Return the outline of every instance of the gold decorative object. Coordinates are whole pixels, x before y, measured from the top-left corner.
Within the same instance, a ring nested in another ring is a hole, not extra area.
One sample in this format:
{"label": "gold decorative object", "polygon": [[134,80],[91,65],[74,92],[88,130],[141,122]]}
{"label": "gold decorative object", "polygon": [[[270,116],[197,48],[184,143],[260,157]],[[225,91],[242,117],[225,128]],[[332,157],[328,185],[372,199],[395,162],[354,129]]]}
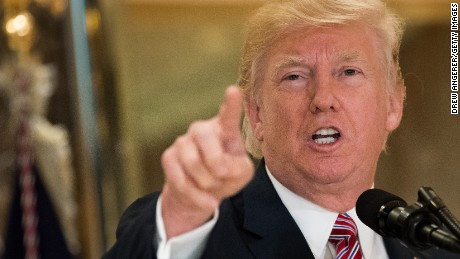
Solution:
{"label": "gold decorative object", "polygon": [[16,15],[5,20],[4,28],[8,38],[8,45],[11,50],[27,53],[32,48],[34,41],[34,19],[31,14],[27,11],[22,11]]}
{"label": "gold decorative object", "polygon": [[34,43],[35,34],[34,30],[35,24],[33,16],[26,10],[30,2],[29,0],[3,0],[4,13],[5,17],[4,21],[3,28],[6,33],[8,41],[8,45],[11,50],[17,52],[18,56],[20,60],[29,55],[30,50]]}

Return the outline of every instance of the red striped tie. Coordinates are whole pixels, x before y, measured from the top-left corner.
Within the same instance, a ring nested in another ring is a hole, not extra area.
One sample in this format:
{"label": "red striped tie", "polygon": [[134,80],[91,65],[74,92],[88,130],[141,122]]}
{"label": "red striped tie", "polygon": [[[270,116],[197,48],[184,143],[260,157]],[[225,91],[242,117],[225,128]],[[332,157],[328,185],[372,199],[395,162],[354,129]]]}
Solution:
{"label": "red striped tie", "polygon": [[335,245],[336,249],[336,259],[362,259],[362,252],[358,240],[357,228],[355,223],[349,215],[345,213],[346,214],[339,214],[332,230],[331,234],[328,241]]}
{"label": "red striped tie", "polygon": [[[35,175],[32,168],[32,155],[31,134],[29,126],[30,108],[27,103],[23,102],[21,109],[21,122],[18,130],[19,150],[18,159],[20,170],[20,184],[21,198],[23,237],[23,242],[25,250],[25,259],[35,259],[40,258],[39,251],[38,219],[37,208],[37,196],[35,186]],[[18,70],[17,86],[21,92],[23,100],[27,100],[27,91],[29,91],[31,82],[30,74],[25,70]]]}

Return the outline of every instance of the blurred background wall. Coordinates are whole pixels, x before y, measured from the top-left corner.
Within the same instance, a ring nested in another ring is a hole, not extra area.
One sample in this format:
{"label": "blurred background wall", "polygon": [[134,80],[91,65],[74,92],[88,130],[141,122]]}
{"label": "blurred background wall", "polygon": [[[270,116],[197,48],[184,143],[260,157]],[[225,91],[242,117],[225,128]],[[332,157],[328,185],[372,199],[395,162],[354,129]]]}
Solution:
{"label": "blurred background wall", "polygon": [[[162,189],[163,178],[159,159],[164,149],[195,120],[210,118],[217,112],[225,87],[236,82],[239,59],[244,37],[245,19],[264,1],[254,0],[100,0],[87,2],[84,10],[89,62],[91,66],[91,83],[83,86],[90,90],[91,103],[71,96],[82,95],[76,84],[65,84],[66,80],[78,81],[72,68],[62,75],[63,81],[52,101],[49,113],[52,121],[68,126],[73,150],[78,202],[82,210],[79,215],[79,228],[82,247],[81,258],[96,258],[114,242],[116,225],[123,210],[139,196]],[[401,51],[401,64],[407,87],[405,113],[401,126],[390,138],[387,153],[382,155],[379,165],[376,186],[399,195],[411,203],[415,202],[418,187],[431,186],[444,200],[455,215],[460,216],[460,116],[450,115],[450,2],[445,0],[392,0],[386,2],[408,21]],[[64,28],[57,35],[67,39],[62,42],[64,48],[73,48],[71,35],[77,32],[69,26],[71,11],[60,22]],[[92,108],[87,111],[92,117],[79,116],[69,119],[73,111],[83,110],[88,105]],[[75,60],[75,51],[62,53],[66,59]],[[87,120],[95,124],[84,130]],[[97,241],[89,243],[88,238]]]}

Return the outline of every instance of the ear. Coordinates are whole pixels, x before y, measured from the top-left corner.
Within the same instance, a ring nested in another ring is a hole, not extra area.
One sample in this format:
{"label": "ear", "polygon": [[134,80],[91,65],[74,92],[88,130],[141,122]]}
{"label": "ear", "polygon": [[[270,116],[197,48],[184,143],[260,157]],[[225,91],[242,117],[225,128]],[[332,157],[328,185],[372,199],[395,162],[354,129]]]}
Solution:
{"label": "ear", "polygon": [[386,128],[388,132],[391,132],[397,128],[400,124],[402,118],[406,89],[404,85],[396,87],[399,88],[393,92],[395,93],[389,95],[388,100],[388,108],[387,117]]}
{"label": "ear", "polygon": [[254,99],[251,98],[249,101],[245,102],[245,109],[247,116],[248,119],[251,126],[252,132],[254,136],[257,140],[262,141],[263,139],[263,118],[261,108]]}

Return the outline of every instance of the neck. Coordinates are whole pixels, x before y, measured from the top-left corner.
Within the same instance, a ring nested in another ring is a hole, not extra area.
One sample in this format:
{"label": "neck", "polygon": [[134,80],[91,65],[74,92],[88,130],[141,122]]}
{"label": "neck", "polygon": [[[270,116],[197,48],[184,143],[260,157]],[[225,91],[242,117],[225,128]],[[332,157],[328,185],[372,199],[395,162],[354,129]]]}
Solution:
{"label": "neck", "polygon": [[283,185],[291,191],[304,198],[330,211],[342,213],[350,210],[355,207],[358,197],[366,190],[370,189],[373,184],[373,174],[367,174],[371,177],[347,177],[342,181],[330,183],[316,182],[310,179],[290,177],[282,177],[287,175],[285,174],[277,174],[271,171],[272,175]]}
{"label": "neck", "polygon": [[330,211],[341,213],[347,212],[356,206],[356,202],[358,198],[363,192],[371,187],[371,185],[366,185],[361,187],[355,186],[351,189],[345,190],[342,188],[338,188],[331,186],[318,186],[318,188],[312,187],[307,189],[299,190],[301,192],[297,194],[314,203]]}

